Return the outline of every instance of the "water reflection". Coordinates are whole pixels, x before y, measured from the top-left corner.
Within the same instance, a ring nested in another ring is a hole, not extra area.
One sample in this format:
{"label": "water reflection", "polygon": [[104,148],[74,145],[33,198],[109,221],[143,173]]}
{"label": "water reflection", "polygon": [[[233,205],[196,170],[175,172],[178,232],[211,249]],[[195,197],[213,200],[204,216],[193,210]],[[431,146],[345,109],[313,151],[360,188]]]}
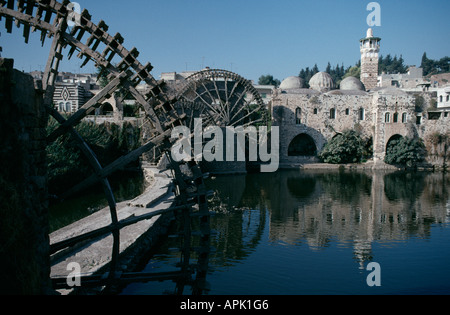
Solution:
{"label": "water reflection", "polygon": [[255,174],[218,178],[208,182],[208,186],[215,191],[215,197],[212,202],[212,209],[227,215],[219,215],[213,222],[214,227],[218,232],[216,239],[217,254],[215,258],[219,264],[241,260],[259,244],[267,219],[270,242],[298,246],[305,244],[312,250],[320,250],[328,247],[331,242],[338,242],[340,246],[352,247],[355,260],[363,267],[367,261],[372,260],[372,242],[386,243],[403,241],[413,237],[429,238],[431,224],[449,222],[449,214],[447,210],[449,177],[441,174],[409,173],[400,172],[390,173],[341,172],[337,171],[281,171],[275,174]]}
{"label": "water reflection", "polygon": [[[213,252],[209,254],[207,279],[200,287],[209,288],[202,293],[219,294],[348,294],[367,292],[365,266],[371,261],[389,264],[391,269],[384,269],[384,279],[392,282],[382,287],[388,292],[418,292],[430,288],[439,292],[449,292],[450,274],[446,272],[450,251],[447,244],[450,226],[450,176],[441,174],[391,172],[309,171],[286,170],[271,174],[254,174],[216,177],[206,181],[208,189],[215,191],[210,202],[210,210],[218,213],[211,218],[211,228],[215,233],[210,242]],[[168,249],[177,246],[176,240],[168,239],[147,264],[145,271],[170,271],[180,260],[179,253],[171,253]],[[153,283],[146,286],[129,286],[123,294],[157,294],[173,291],[173,283],[161,285]],[[411,275],[415,273],[419,291],[408,291]],[[191,243],[195,247],[198,242],[194,236]],[[442,229],[436,231],[436,224],[441,224]],[[185,282],[194,289],[196,284]]]}

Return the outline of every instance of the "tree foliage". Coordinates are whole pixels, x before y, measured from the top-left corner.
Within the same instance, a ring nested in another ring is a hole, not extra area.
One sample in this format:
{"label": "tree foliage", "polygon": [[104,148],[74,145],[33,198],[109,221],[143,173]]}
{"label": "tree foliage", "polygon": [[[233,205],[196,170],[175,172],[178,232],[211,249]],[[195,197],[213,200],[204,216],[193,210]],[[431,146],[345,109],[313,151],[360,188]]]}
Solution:
{"label": "tree foliage", "polygon": [[347,130],[333,138],[332,140],[327,143],[321,153],[319,153],[319,158],[323,163],[337,164],[360,163],[371,155],[371,151],[370,142],[362,137],[360,133],[354,130]]}
{"label": "tree foliage", "polygon": [[276,87],[277,87],[281,84],[280,80],[274,78],[273,75],[267,74],[269,75],[264,75],[259,78],[258,84],[261,85],[272,85]]}
{"label": "tree foliage", "polygon": [[426,52],[423,55],[422,59],[421,68],[423,68],[423,72],[424,76],[437,74],[450,72],[450,57],[447,56],[442,58],[439,60],[433,60],[428,58]]}
{"label": "tree foliage", "polygon": [[357,77],[355,78],[360,79],[361,73],[361,67],[357,65],[355,66],[350,68],[347,72],[343,77],[342,79],[344,79],[348,77]]}
{"label": "tree foliage", "polygon": [[384,72],[387,73],[406,73],[408,70],[408,66],[405,65],[402,55],[398,58],[396,55],[393,57],[389,54],[384,57],[381,55],[379,58],[379,72],[380,74]]}
{"label": "tree foliage", "polygon": [[[336,65],[336,67],[332,67],[330,62],[329,61],[325,70],[326,73],[330,74],[334,82],[338,85],[350,68],[345,68],[343,64],[341,65]],[[321,71],[319,69],[316,63],[312,68],[308,67],[304,68],[300,70],[299,77],[303,79],[307,88],[309,88],[309,82],[313,76],[319,72]]]}
{"label": "tree foliage", "polygon": [[[96,155],[102,165],[108,165],[118,158],[135,149],[140,146],[140,129],[126,122],[122,127],[115,124],[106,123],[101,125],[83,121],[75,129],[89,145]],[[79,182],[87,177],[92,171],[88,163],[82,154],[77,144],[69,134],[60,137],[54,142],[47,147],[48,172],[49,176],[49,189],[51,193],[56,194],[60,192],[61,188],[67,188]],[[56,121],[51,119],[47,127],[47,131],[49,134],[59,126]]]}
{"label": "tree foliage", "polygon": [[307,67],[301,70],[299,74],[299,77],[303,79],[305,83],[305,87],[308,88],[309,88],[309,82],[313,76],[319,72],[319,70],[317,64],[314,64],[316,65],[312,68]]}
{"label": "tree foliage", "polygon": [[422,140],[417,138],[412,139],[405,137],[401,137],[401,138],[390,141],[387,147],[385,162],[388,164],[401,166],[411,168],[417,167],[417,165],[425,160],[426,154],[426,149],[424,144]]}

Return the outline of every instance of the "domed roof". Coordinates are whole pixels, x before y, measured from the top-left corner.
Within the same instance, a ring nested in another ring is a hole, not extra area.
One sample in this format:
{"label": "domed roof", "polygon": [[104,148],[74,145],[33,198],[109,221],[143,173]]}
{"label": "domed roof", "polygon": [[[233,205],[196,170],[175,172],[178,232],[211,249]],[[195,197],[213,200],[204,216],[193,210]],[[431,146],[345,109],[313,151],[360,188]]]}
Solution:
{"label": "domed roof", "polygon": [[280,84],[280,89],[283,90],[302,89],[304,86],[304,80],[301,78],[297,76],[291,76],[282,81],[281,86]]}
{"label": "domed roof", "polygon": [[352,77],[348,77],[341,81],[340,86],[340,90],[347,90],[345,91],[354,90],[358,90],[363,91],[365,90],[364,86],[360,80],[358,78],[354,77],[350,76]]}
{"label": "domed roof", "polygon": [[325,72],[319,72],[312,77],[309,83],[310,87],[315,90],[320,91],[327,91],[331,90],[335,88],[335,85],[331,76],[331,75]]}
{"label": "domed roof", "polygon": [[384,88],[374,89],[374,92],[379,94],[382,95],[408,95],[407,92],[406,92],[399,88],[395,87],[388,87]]}

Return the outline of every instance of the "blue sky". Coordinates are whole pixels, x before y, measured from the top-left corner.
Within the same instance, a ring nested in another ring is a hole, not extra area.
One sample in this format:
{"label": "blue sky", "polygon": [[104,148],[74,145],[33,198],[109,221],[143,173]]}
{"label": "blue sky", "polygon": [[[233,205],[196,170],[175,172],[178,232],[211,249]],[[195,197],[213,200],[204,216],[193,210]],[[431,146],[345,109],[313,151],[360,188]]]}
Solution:
{"label": "blue sky", "polygon": [[[314,66],[315,62],[323,71],[329,61],[333,66],[344,63],[345,67],[354,65],[360,58],[359,39],[364,37],[368,26],[366,20],[370,12],[365,9],[371,0],[276,0],[130,0],[125,2],[116,0],[78,0],[82,8],[87,8],[93,16],[93,21],[97,22],[103,19],[110,27],[109,33],[113,35],[118,31],[125,37],[125,46],[129,49],[136,47],[140,52],[140,61],[144,64],[149,61],[154,65],[153,76],[158,79],[161,72],[198,70],[203,66],[230,70],[256,82],[261,75],[270,74],[281,80],[292,75],[298,75],[301,68]],[[403,55],[406,64],[419,65],[425,50],[429,58],[438,59],[450,55],[450,17],[450,0],[378,0],[381,7],[381,27],[374,27],[374,34],[382,38],[381,54]],[[29,46],[23,43],[21,30],[15,29],[12,35],[6,34],[3,20],[0,24],[0,44],[3,48],[2,57],[15,58],[16,69],[27,71],[43,69],[47,59],[50,41],[41,49],[39,42],[39,34],[32,34]],[[75,56],[70,62],[64,61],[61,69],[65,71],[82,72],[94,71],[92,62],[79,71],[79,60]]]}

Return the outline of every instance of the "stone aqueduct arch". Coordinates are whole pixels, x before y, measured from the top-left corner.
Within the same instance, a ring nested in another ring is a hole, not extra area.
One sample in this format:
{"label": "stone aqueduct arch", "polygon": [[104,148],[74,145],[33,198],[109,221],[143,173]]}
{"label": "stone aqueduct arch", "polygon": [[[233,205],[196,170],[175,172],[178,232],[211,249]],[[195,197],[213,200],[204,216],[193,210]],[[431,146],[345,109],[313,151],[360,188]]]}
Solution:
{"label": "stone aqueduct arch", "polygon": [[[387,124],[382,124],[376,128],[379,129],[383,129],[382,137],[378,137],[378,148],[374,146],[375,154],[379,161],[383,161],[386,153],[386,148],[389,142],[392,138],[397,136],[404,137],[414,137],[412,128],[406,124],[396,123],[398,124],[390,123]],[[292,157],[289,153],[289,149],[293,143],[295,139],[302,135],[306,135],[313,140],[317,150],[317,153],[321,151],[327,142],[339,134],[335,132],[334,137],[328,138],[319,131],[313,128],[307,127],[303,127],[302,130],[292,130],[291,132],[287,132],[283,135],[285,140],[286,145],[282,146],[281,156]],[[308,158],[312,156],[304,156]],[[373,138],[372,141],[376,142]]]}

